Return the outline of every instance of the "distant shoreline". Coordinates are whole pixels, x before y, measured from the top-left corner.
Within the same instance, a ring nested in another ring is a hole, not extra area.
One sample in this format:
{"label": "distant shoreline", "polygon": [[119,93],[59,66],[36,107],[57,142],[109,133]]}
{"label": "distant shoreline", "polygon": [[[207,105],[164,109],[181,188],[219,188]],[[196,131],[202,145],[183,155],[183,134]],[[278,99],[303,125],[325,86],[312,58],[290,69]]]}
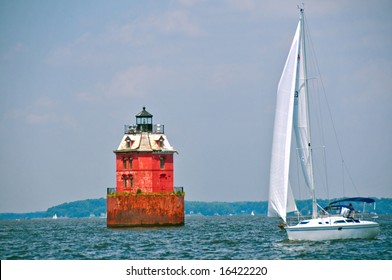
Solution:
{"label": "distant shoreline", "polygon": [[[39,218],[51,218],[55,215],[59,218],[73,218],[106,217],[106,198],[99,198],[97,199],[88,199],[65,203],[49,208],[45,211],[41,211],[24,213],[0,213],[0,220],[34,219]],[[232,202],[214,202],[192,201],[185,201],[185,215],[201,215],[205,216],[224,215],[251,215],[252,211],[253,211],[255,215],[267,215],[268,203],[267,201],[254,201]],[[392,198],[375,198],[376,202],[376,210],[370,209],[378,214],[392,214]],[[311,204],[310,200],[297,200],[297,206],[301,213],[306,213],[310,210]],[[318,200],[318,203],[323,206],[328,204],[331,200],[322,200]]]}

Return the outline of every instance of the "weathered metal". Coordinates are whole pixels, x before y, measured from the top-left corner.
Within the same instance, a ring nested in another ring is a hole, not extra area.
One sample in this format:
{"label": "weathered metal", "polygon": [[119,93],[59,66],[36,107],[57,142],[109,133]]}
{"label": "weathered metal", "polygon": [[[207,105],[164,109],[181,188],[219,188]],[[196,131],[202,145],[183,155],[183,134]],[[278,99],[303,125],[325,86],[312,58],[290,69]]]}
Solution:
{"label": "weathered metal", "polygon": [[112,228],[125,227],[165,226],[179,226],[184,224],[184,194],[118,194],[107,197],[107,226]]}

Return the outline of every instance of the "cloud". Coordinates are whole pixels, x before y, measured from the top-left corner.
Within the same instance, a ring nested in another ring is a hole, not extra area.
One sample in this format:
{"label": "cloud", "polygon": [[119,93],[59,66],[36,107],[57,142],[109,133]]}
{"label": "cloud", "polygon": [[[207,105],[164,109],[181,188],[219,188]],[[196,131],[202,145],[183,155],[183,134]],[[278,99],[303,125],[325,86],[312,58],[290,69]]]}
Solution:
{"label": "cloud", "polygon": [[220,64],[213,68],[210,76],[209,83],[213,88],[217,88],[226,89],[236,85],[237,84],[243,85],[244,83],[255,82],[259,81],[262,74],[258,68],[256,64]]}
{"label": "cloud", "polygon": [[59,115],[53,112],[47,113],[40,113],[30,112],[32,113],[27,113],[25,116],[25,121],[29,124],[41,125],[48,124],[60,124],[70,126],[75,126],[75,120],[71,117],[67,115]]}
{"label": "cloud", "polygon": [[49,96],[41,96],[34,102],[33,103],[33,107],[37,108],[38,109],[49,108],[53,109],[52,108],[56,107],[57,103],[53,99],[48,97]]}
{"label": "cloud", "polygon": [[181,10],[171,10],[158,13],[152,13],[144,15],[143,17],[133,18],[121,24],[117,23],[108,23],[106,27],[101,29],[101,31],[96,33],[90,32],[85,32],[70,42],[62,45],[57,46],[48,52],[45,61],[48,64],[55,67],[82,65],[89,66],[101,63],[107,64],[112,63],[114,59],[122,55],[129,55],[132,48],[137,47],[141,48],[145,46],[155,46],[154,41],[158,40],[161,35],[174,34],[193,37],[205,34],[197,20],[190,15],[187,11]]}
{"label": "cloud", "polygon": [[113,98],[146,96],[158,92],[159,88],[173,80],[174,76],[172,71],[159,66],[154,66],[140,65],[128,68],[115,74],[112,79],[107,82],[101,82],[95,85],[92,89],[80,92],[77,97],[81,100],[89,102],[101,102]]}
{"label": "cloud", "polygon": [[169,11],[160,15],[150,16],[148,20],[152,26],[161,31],[168,33],[178,33],[183,35],[192,36],[201,36],[205,33],[195,19],[190,16],[188,12],[180,10],[175,10],[173,11]]}
{"label": "cloud", "polygon": [[73,117],[66,113],[61,113],[59,109],[60,107],[57,102],[50,98],[46,96],[41,96],[33,102],[27,106],[23,108],[12,111],[5,114],[5,119],[22,119],[25,123],[33,125],[57,124],[61,124],[70,127],[76,126],[77,122]]}
{"label": "cloud", "polygon": [[137,24],[131,22],[124,24],[120,25],[118,24],[114,24],[108,27],[104,33],[109,37],[110,41],[118,43],[129,43],[137,45],[141,44],[143,40],[140,40],[136,35],[138,32]]}
{"label": "cloud", "polygon": [[[227,3],[230,8],[236,11],[240,12],[247,13],[253,18],[273,18],[280,19],[295,16],[297,6],[301,5],[303,3],[300,1],[296,2],[291,0],[283,0],[279,1],[273,0],[260,1],[258,0],[244,0],[240,1],[234,0],[228,0]],[[334,1],[324,1],[326,2],[311,0],[304,3],[305,13],[308,9],[313,16],[321,16],[330,15],[331,13],[335,13],[340,10],[347,6],[351,2],[346,0]]]}
{"label": "cloud", "polygon": [[114,77],[108,87],[107,94],[111,96],[139,96],[147,94],[149,91],[161,82],[162,82],[168,77],[168,73],[160,67],[142,66],[136,66],[119,73]]}
{"label": "cloud", "polygon": [[27,123],[34,124],[41,124],[50,122],[53,116],[49,114],[27,113],[25,117]]}
{"label": "cloud", "polygon": [[22,54],[27,53],[29,52],[29,48],[24,44],[20,42],[19,42],[14,45],[3,55],[3,59],[6,60],[10,60],[15,58],[21,55]]}
{"label": "cloud", "polygon": [[177,0],[176,2],[180,4],[180,5],[189,6],[193,6],[195,4],[200,2],[200,0]]}
{"label": "cloud", "polygon": [[45,59],[46,63],[52,66],[63,66],[71,64],[76,65],[83,63],[91,63],[93,58],[92,51],[97,47],[93,46],[96,45],[96,40],[91,33],[84,33],[70,43],[58,46],[49,51]]}

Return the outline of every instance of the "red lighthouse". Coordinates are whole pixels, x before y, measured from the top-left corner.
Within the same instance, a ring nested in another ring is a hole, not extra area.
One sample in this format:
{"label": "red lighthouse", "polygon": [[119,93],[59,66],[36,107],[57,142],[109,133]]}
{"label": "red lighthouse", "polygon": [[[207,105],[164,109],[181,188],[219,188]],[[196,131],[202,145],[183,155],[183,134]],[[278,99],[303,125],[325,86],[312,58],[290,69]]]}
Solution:
{"label": "red lighthouse", "polygon": [[142,111],[136,115],[136,125],[125,125],[124,134],[119,146],[114,152],[116,155],[116,189],[109,188],[107,196],[107,227],[114,227],[150,226],[165,225],[180,225],[184,224],[184,194],[182,188],[174,188],[174,154],[176,152],[169,142],[164,132],[164,126],[159,124],[154,125],[152,120],[153,116],[143,107]]}

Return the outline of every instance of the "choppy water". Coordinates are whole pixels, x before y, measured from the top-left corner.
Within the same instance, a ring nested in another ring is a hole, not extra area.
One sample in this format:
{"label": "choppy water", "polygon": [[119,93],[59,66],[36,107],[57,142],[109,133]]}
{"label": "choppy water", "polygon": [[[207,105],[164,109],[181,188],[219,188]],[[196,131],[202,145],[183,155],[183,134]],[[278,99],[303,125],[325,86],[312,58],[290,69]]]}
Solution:
{"label": "choppy water", "polygon": [[381,233],[375,240],[342,240],[318,242],[295,242],[287,240],[285,232],[280,230],[276,225],[276,220],[261,216],[230,216],[208,217],[193,216],[187,217],[185,226],[179,227],[136,229],[107,229],[105,219],[76,219],[0,221],[0,259],[78,259],[203,259],[257,259],[264,260],[287,259],[319,259],[323,260],[330,259],[361,259],[368,260],[375,259],[379,260],[392,259],[392,215],[386,215],[379,218]]}

